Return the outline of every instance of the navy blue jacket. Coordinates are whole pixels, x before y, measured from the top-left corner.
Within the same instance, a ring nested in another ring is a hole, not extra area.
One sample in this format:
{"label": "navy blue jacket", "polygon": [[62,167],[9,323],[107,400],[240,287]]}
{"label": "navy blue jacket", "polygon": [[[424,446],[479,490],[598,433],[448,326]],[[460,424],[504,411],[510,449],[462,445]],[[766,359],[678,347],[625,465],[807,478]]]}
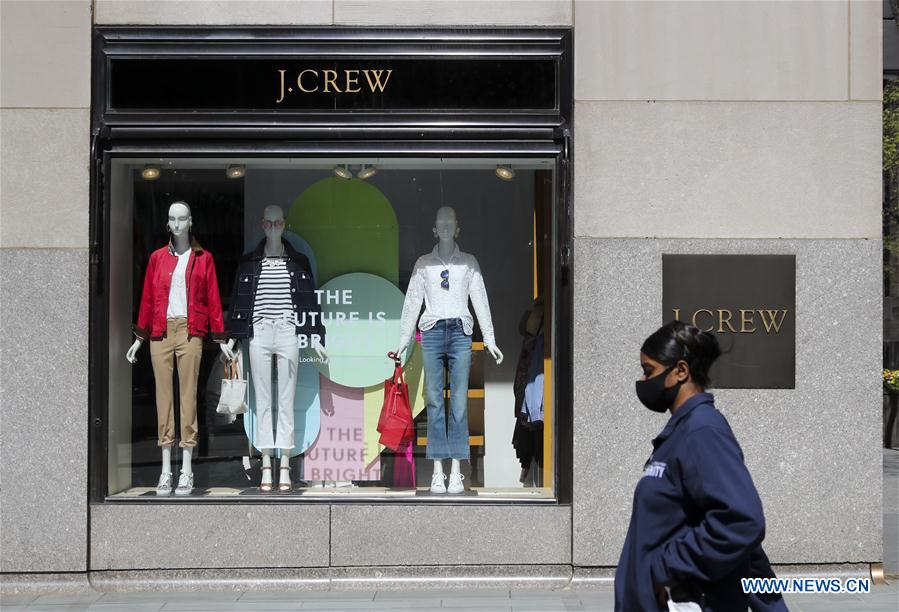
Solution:
{"label": "navy blue jacket", "polygon": [[[655,598],[654,585],[670,586],[674,601],[693,601],[702,605],[704,610],[724,611],[748,609],[751,600],[742,591],[740,578],[758,576],[760,564],[771,570],[760,546],[765,534],[765,523],[761,501],[743,459],[743,454],[726,419],[716,408],[712,394],[702,393],[687,400],[670,418],[664,429],[652,442],[654,451],[644,466],[644,473],[635,490],[631,520],[615,577],[615,610],[621,612],[662,610]],[[787,609],[781,604],[766,609]]]}
{"label": "navy blue jacket", "polygon": [[[283,244],[285,249],[284,256],[287,261],[287,269],[291,277],[291,292],[293,313],[296,317],[296,335],[305,334],[311,341],[313,333],[319,336],[321,345],[325,346],[325,328],[321,320],[321,310],[315,292],[316,288],[309,261],[305,255],[299,253],[285,240]],[[264,257],[265,238],[255,250],[245,255],[239,264],[235,279],[227,326],[230,338],[253,338],[253,311],[257,286]]]}

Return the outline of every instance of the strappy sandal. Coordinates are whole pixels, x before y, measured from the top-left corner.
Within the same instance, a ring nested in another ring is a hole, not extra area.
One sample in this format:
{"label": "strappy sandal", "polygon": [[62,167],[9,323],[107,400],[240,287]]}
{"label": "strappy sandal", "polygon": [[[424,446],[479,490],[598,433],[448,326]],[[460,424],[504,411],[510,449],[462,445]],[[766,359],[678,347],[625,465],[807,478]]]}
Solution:
{"label": "strappy sandal", "polygon": [[279,484],[278,488],[280,492],[288,492],[292,490],[292,484],[288,476],[286,483],[282,475],[285,470],[289,473],[290,467],[288,466],[284,466],[280,468],[281,472],[279,475]]}
{"label": "strappy sandal", "polygon": [[[268,483],[262,482],[260,484],[260,490],[264,492],[270,492],[273,490],[273,486],[271,482]],[[273,468],[264,466],[260,469],[263,471],[268,470],[270,473]]]}

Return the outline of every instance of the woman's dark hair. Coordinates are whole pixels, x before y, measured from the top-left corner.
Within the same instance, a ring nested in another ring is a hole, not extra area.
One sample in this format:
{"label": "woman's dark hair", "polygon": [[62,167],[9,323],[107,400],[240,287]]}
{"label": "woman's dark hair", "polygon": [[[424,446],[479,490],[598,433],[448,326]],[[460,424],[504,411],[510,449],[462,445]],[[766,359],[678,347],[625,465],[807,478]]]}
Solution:
{"label": "woman's dark hair", "polygon": [[705,388],[711,383],[708,374],[711,365],[722,354],[718,341],[715,335],[678,320],[668,323],[649,336],[642,345],[641,352],[657,362],[667,366],[674,366],[681,359],[688,364],[693,382]]}

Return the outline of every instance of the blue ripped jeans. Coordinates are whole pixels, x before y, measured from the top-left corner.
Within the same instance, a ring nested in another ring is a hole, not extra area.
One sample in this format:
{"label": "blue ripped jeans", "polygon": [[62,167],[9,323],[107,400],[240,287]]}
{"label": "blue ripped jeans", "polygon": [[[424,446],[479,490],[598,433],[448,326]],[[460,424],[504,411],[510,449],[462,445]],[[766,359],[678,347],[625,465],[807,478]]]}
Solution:
{"label": "blue ripped jeans", "polygon": [[[468,417],[468,386],[471,361],[472,338],[464,333],[462,319],[445,319],[437,322],[433,328],[422,332],[421,342],[424,366],[425,386],[425,398],[427,406],[428,438],[426,458],[433,460],[448,458],[466,460],[470,458]],[[449,371],[450,395],[450,407],[448,418],[445,412],[444,391],[445,369]]]}

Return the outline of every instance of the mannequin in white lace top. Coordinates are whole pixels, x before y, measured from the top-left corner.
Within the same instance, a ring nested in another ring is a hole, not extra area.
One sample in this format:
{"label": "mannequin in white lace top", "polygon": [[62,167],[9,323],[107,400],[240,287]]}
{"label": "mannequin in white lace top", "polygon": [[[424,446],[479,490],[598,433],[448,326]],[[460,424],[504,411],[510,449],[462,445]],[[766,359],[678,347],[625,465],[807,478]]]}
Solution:
{"label": "mannequin in white lace top", "polygon": [[[414,266],[405,298],[401,319],[401,335],[397,354],[403,357],[414,338],[416,323],[421,331],[428,419],[427,457],[435,462],[431,493],[464,493],[460,462],[470,458],[467,408],[468,382],[471,359],[471,342],[474,320],[467,306],[470,298],[483,336],[485,348],[499,365],[504,356],[496,344],[486,289],[477,259],[472,255],[461,251],[455,241],[460,232],[455,210],[449,206],[438,209],[433,232],[438,241],[433,251],[420,257]],[[447,370],[450,383],[450,411],[447,419],[444,404],[444,382]],[[441,461],[446,458],[453,459],[448,488],[444,483],[445,478]]]}

